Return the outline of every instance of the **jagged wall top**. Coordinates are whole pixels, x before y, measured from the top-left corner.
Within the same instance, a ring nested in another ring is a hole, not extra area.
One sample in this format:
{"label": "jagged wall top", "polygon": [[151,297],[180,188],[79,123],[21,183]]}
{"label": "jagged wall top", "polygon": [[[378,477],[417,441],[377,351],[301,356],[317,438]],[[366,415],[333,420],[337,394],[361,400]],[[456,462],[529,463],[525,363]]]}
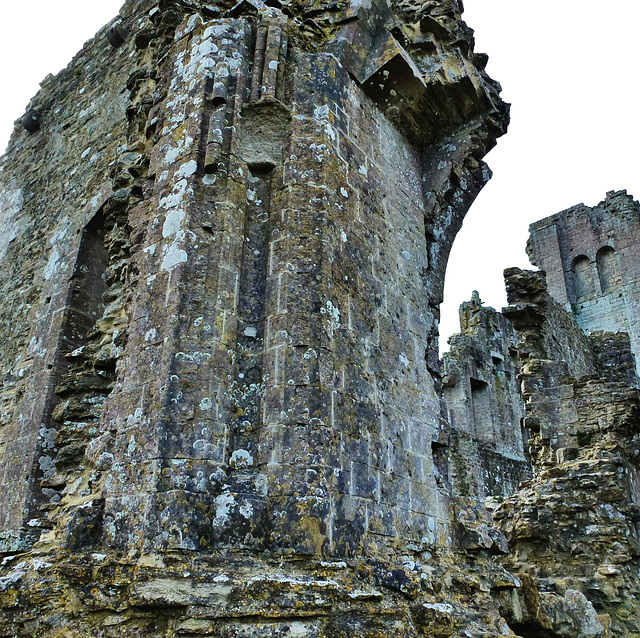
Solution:
{"label": "jagged wall top", "polygon": [[[487,117],[493,139],[505,132],[508,119],[508,108],[499,98],[500,86],[484,72],[487,55],[474,53],[473,31],[461,20],[462,4],[459,0],[390,2],[386,0],[341,0],[332,3],[313,1],[251,0],[208,2],[192,0],[131,0],[121,10],[122,24],[144,40],[165,29],[175,27],[187,12],[197,13],[209,18],[253,16],[275,9],[289,19],[288,33],[292,44],[304,51],[325,50],[334,53],[354,76],[374,97],[388,117],[413,137],[417,144],[429,143],[481,114]],[[406,67],[398,80],[397,66]]]}

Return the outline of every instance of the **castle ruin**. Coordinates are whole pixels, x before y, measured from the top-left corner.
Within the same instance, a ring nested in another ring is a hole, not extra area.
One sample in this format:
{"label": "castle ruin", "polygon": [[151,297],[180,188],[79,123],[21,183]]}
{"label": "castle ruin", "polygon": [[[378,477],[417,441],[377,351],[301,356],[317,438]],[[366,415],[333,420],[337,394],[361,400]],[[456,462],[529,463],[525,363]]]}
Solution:
{"label": "castle ruin", "polygon": [[640,361],[640,334],[638,304],[640,297],[640,274],[638,270],[638,221],[640,206],[626,191],[611,192],[598,206],[590,207],[580,204],[531,225],[531,236],[527,249],[532,263],[548,273],[549,293],[572,314],[585,332],[600,331],[623,331],[629,334],[636,361]]}
{"label": "castle ruin", "polygon": [[[469,636],[638,637],[639,405],[632,347],[624,333],[584,333],[557,300],[554,279],[513,269],[507,273],[510,307],[501,316],[474,299],[463,310],[463,334],[443,365],[438,358],[439,307],[450,248],[466,212],[491,173],[482,158],[507,128],[508,112],[462,17],[460,0],[320,2],[160,0],[130,0],[58,76],[46,80],[16,128],[0,165],[1,374],[0,407],[0,636],[86,637],[146,636],[295,637]],[[615,284],[611,259],[594,257]],[[623,239],[602,245],[623,252]]]}

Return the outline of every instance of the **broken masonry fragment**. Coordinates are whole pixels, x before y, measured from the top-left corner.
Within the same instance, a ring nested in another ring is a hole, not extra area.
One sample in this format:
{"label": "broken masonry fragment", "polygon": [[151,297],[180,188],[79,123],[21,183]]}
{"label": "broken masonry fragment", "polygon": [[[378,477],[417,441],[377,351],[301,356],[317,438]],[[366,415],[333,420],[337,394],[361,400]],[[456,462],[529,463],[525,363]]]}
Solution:
{"label": "broken masonry fragment", "polygon": [[21,123],[24,128],[31,134],[37,132],[40,128],[40,116],[38,112],[34,109],[30,109],[25,113],[21,119]]}

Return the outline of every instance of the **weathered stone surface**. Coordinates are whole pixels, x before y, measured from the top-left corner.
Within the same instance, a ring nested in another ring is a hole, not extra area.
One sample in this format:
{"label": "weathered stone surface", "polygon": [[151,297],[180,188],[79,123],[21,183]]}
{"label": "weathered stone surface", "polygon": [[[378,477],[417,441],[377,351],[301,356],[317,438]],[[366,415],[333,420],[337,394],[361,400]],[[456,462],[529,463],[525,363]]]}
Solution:
{"label": "weathered stone surface", "polygon": [[491,599],[492,582],[516,582],[489,557],[503,539],[485,536],[487,512],[457,517],[481,536],[477,546],[452,547],[453,505],[447,485],[436,480],[432,446],[443,426],[437,340],[438,311],[449,250],[467,209],[490,174],[481,159],[506,127],[508,112],[477,54],[458,2],[290,3],[131,0],[58,78],[49,78],[28,108],[38,113],[39,130],[16,129],[0,169],[3,316],[0,463],[5,499],[0,521],[4,557],[1,631],[8,635],[114,635],[325,636],[451,635],[465,631],[504,636],[506,627]]}
{"label": "weathered stone surface", "polygon": [[530,238],[527,248],[532,263],[548,272],[549,291],[552,297],[572,313],[583,330],[588,333],[594,331],[626,332],[630,335],[633,352],[637,359],[640,354],[640,334],[638,304],[640,297],[640,281],[638,245],[639,236],[640,205],[625,191],[610,191],[601,203],[591,208],[580,204],[532,224],[530,228]]}
{"label": "weathered stone surface", "polygon": [[[47,78],[22,119],[0,164],[0,349],[3,383],[0,392],[0,635],[13,637],[219,636],[224,638],[287,637],[638,637],[639,397],[629,343],[620,333],[585,334],[547,291],[543,275],[513,270],[508,282],[517,346],[509,322],[476,299],[462,307],[462,331],[441,371],[438,359],[438,311],[449,250],[467,209],[490,175],[481,159],[506,127],[508,116],[497,86],[485,73],[486,56],[477,55],[458,0],[347,3],[171,0],[131,0],[57,78]],[[528,466],[520,431],[521,407],[515,379],[521,380],[533,475],[515,490]]]}
{"label": "weathered stone surface", "polygon": [[628,333],[622,332],[593,331],[589,335],[595,358],[595,363],[599,374],[610,381],[617,381],[629,386],[637,386],[636,363],[631,347],[631,342]]}
{"label": "weathered stone surface", "polygon": [[[11,486],[3,527],[10,538],[50,526],[49,541],[72,544],[73,509],[98,502],[103,509],[101,539],[118,548],[204,549],[231,544],[287,552],[344,556],[384,547],[397,539],[418,542],[434,517],[439,541],[447,537],[447,504],[433,479],[431,445],[438,425],[437,318],[446,253],[464,212],[489,173],[478,160],[504,128],[505,112],[494,85],[474,62],[471,36],[456,12],[432,16],[427,6],[311,7],[281,10],[247,2],[234,8],[176,2],[129,2],[123,9],[121,22],[107,27],[72,66],[33,99],[44,125],[37,138],[15,135],[2,172],[10,231],[23,236],[5,247],[10,253],[27,242],[31,251],[29,267],[6,279],[9,297],[23,290],[34,297],[6,351],[4,482]],[[26,182],[22,165],[49,143],[49,177],[79,162],[58,216],[48,214],[47,242],[35,241],[47,203],[60,200],[55,183]],[[372,86],[354,71],[352,58],[372,36],[386,42],[404,62],[389,68],[386,44],[365,58],[368,70],[381,75]],[[388,108],[379,88],[389,81],[395,105]],[[300,17],[317,26],[310,32],[298,26]],[[431,34],[431,23],[446,25]]]}
{"label": "weathered stone surface", "polygon": [[520,370],[515,331],[507,319],[493,309],[484,306],[475,292],[472,301],[461,304],[460,311],[461,333],[450,337],[451,350],[443,356],[443,398],[448,408],[448,474],[456,494],[478,498],[510,495],[516,490],[520,482],[530,478],[529,462],[524,453],[521,422],[524,414],[517,376]]}
{"label": "weathered stone surface", "polygon": [[533,358],[548,359],[560,362],[565,362],[578,377],[595,373],[595,363],[590,341],[571,316],[547,293],[546,275],[544,271],[526,271],[516,268],[505,269],[505,280],[509,305],[502,313],[511,321],[518,333],[518,346],[519,354],[522,359]]}
{"label": "weathered stone surface", "polygon": [[[534,468],[534,479],[494,510],[494,520],[507,537],[510,550],[503,564],[529,584],[519,591],[520,605],[506,599],[503,611],[512,628],[523,635],[582,636],[638,636],[640,541],[638,525],[640,518],[640,399],[636,388],[619,382],[620,377],[635,384],[635,375],[629,376],[630,342],[611,332],[594,336],[593,373],[577,379],[575,374],[584,372],[584,354],[555,361],[542,347],[545,328],[550,323],[544,313],[548,309],[554,317],[563,311],[545,300],[544,274],[511,270],[506,272],[511,305],[504,313],[511,317],[525,344],[521,379],[526,412],[525,423],[530,431],[529,449]],[[521,308],[532,307],[539,329],[538,349],[530,347],[533,332],[530,321],[522,320]],[[555,333],[554,355],[560,355],[559,347],[575,344],[574,331]],[[615,346],[608,350],[604,346],[611,341]],[[574,321],[567,313],[565,321]]]}

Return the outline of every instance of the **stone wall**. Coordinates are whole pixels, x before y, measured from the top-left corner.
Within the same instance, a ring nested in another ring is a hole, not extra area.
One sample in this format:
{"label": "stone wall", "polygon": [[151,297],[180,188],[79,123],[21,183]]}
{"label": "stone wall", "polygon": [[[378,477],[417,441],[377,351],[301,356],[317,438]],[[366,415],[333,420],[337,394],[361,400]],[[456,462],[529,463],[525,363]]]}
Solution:
{"label": "stone wall", "polygon": [[529,477],[529,462],[525,456],[522,435],[523,406],[520,396],[518,377],[520,365],[516,349],[517,342],[515,332],[509,321],[492,308],[485,308],[475,292],[471,301],[460,306],[460,333],[450,337],[451,350],[443,356],[443,398],[447,406],[449,427],[448,474],[455,492],[462,496],[471,496],[481,499],[488,496],[506,496],[516,491],[520,482]]}
{"label": "stone wall", "polygon": [[630,339],[628,334],[623,332],[613,332],[596,331],[589,334],[594,354],[596,367],[601,376],[610,381],[620,382],[629,386],[634,386],[638,385],[635,356],[632,352]]}
{"label": "stone wall", "polygon": [[[640,462],[640,403],[628,338],[619,333],[593,333],[594,365],[593,374],[576,378],[583,371],[583,359],[559,360],[529,347],[521,369],[522,395],[525,401],[525,425],[530,432],[529,448],[534,470],[534,478],[501,504],[494,513],[494,521],[507,538],[510,550],[502,563],[522,580],[522,587],[503,596],[503,610],[511,628],[521,636],[556,635],[589,636],[638,636],[638,570],[640,566]],[[531,326],[522,317],[535,313],[544,331],[544,308],[559,312],[553,305],[536,304],[533,309],[525,281],[539,292],[543,287],[544,275],[513,270],[506,271],[511,305],[504,314],[514,317],[516,329],[525,342],[531,343]],[[514,595],[522,604],[514,604]]]}
{"label": "stone wall", "polygon": [[[10,491],[2,530],[18,544],[48,528],[47,539],[70,547],[103,540],[116,547],[202,549],[227,544],[344,556],[402,540],[419,542],[428,528],[441,543],[447,536],[448,510],[433,478],[431,446],[438,427],[437,311],[446,256],[456,228],[488,173],[479,160],[504,125],[504,106],[467,46],[447,48],[470,34],[448,11],[431,18],[409,8],[335,6],[314,18],[319,30],[300,30],[282,11],[248,3],[232,9],[175,2],[129,2],[120,21],[87,46],[85,54],[33,99],[40,130],[16,132],[3,168],[3,191],[10,201],[7,231],[23,233],[7,247],[7,295],[23,297],[21,335],[7,334],[3,481]],[[15,256],[25,242],[35,251],[26,271]],[[24,168],[39,165],[44,187]],[[71,184],[69,193],[54,191],[58,183]]]}
{"label": "stone wall", "polygon": [[489,595],[494,583],[517,584],[488,554],[505,548],[484,514],[476,534],[453,546],[453,530],[464,516],[434,468],[434,452],[443,430],[438,357],[438,310],[450,246],[472,200],[491,174],[481,159],[505,130],[508,114],[460,15],[458,1],[390,3],[208,3],[191,0],[131,0],[59,77],[48,80],[15,130],[1,173],[3,256],[0,273],[13,322],[3,322],[2,487],[6,495],[2,516],[1,631],[10,636],[63,635],[380,636],[479,630],[499,633],[506,627]]}
{"label": "stone wall", "polygon": [[[202,636],[307,638],[466,637],[638,638],[638,405],[628,341],[612,333],[587,336],[548,294],[542,273],[510,272],[508,315],[516,326],[533,476],[514,492],[524,461],[512,334],[507,321],[475,300],[463,307],[462,333],[442,371],[438,359],[438,313],[449,250],[467,209],[490,175],[482,159],[505,129],[509,115],[464,23],[459,0],[290,3],[252,1],[131,0],[57,78],[48,78],[16,129],[0,168],[0,280],[2,288],[0,431],[0,635],[85,638]],[[607,250],[599,257],[606,281],[616,282]]]}
{"label": "stone wall", "polygon": [[518,334],[518,350],[522,361],[530,358],[547,359],[565,363],[575,376],[591,375],[597,371],[591,342],[578,325],[572,315],[566,312],[547,292],[546,272],[525,271],[518,268],[511,268],[504,271],[509,306],[503,310],[503,315],[510,320],[515,327]]}
{"label": "stone wall", "polygon": [[640,233],[640,204],[624,191],[611,192],[595,208],[580,204],[532,224],[530,228],[530,238],[527,250],[532,263],[548,273],[549,292],[551,296],[573,313],[580,327],[586,332],[602,330],[611,332],[622,331],[630,333],[633,353],[637,356],[640,352],[640,329],[638,307],[640,295],[640,278],[638,245]]}
{"label": "stone wall", "polygon": [[[56,78],[48,77],[31,105],[38,110],[42,132],[30,134],[20,126],[12,138],[0,165],[1,263],[2,387],[0,397],[0,482],[5,489],[0,526],[10,545],[22,543],[24,524],[34,521],[27,529],[38,533],[38,504],[54,498],[57,491],[40,483],[54,474],[54,451],[66,445],[56,440],[57,430],[51,413],[59,401],[54,391],[69,367],[65,355],[81,345],[85,335],[105,312],[104,293],[107,251],[120,252],[115,235],[123,232],[115,221],[109,222],[113,237],[108,248],[103,244],[106,200],[126,199],[122,190],[114,197],[115,177],[128,161],[140,174],[147,170],[141,161],[135,168],[126,148],[127,120],[125,114],[132,100],[127,86],[131,70],[124,50],[116,51],[101,39],[87,44],[67,69]],[[74,432],[75,439],[95,433],[102,402],[113,381],[107,372],[93,383],[91,413],[80,418],[85,433]],[[140,193],[131,193],[131,199],[140,198]],[[117,291],[111,302],[117,303]]]}

